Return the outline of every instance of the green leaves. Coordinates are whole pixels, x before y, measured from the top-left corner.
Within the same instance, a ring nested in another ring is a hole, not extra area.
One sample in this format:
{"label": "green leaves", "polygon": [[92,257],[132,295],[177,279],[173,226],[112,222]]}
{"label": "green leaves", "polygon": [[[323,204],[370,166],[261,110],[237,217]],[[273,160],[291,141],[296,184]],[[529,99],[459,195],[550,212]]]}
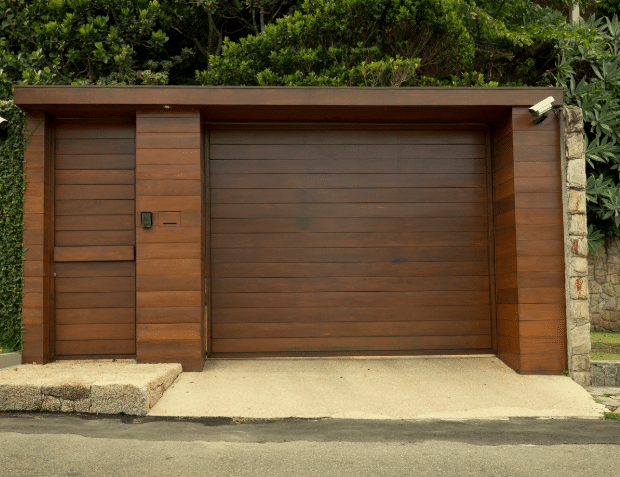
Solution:
{"label": "green leaves", "polygon": [[421,84],[423,75],[443,77],[469,69],[474,55],[474,45],[462,19],[463,2],[459,0],[343,0],[336,2],[325,0],[306,0],[301,10],[282,18],[267,26],[260,35],[251,35],[234,42],[224,40],[221,56],[210,56],[211,70],[196,71],[196,79],[200,84],[229,85],[288,85],[387,86],[411,86]]}
{"label": "green leaves", "polygon": [[11,102],[0,101],[0,116],[7,119],[9,126],[7,139],[0,139],[0,235],[2,239],[0,243],[0,349],[14,351],[20,350],[22,345],[22,308],[23,286],[23,265],[24,251],[22,243],[23,239],[23,199],[25,187],[23,159],[25,145],[24,130],[26,115]]}

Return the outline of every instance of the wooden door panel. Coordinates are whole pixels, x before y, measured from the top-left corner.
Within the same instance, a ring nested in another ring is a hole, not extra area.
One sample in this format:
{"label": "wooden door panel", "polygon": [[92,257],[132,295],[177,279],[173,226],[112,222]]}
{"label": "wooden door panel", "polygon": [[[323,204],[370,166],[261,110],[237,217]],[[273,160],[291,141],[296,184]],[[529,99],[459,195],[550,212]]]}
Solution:
{"label": "wooden door panel", "polygon": [[54,259],[55,283],[55,354],[62,357],[128,357],[135,354],[136,301],[135,274],[135,125],[131,122],[112,120],[61,120],[57,124],[56,146]]}

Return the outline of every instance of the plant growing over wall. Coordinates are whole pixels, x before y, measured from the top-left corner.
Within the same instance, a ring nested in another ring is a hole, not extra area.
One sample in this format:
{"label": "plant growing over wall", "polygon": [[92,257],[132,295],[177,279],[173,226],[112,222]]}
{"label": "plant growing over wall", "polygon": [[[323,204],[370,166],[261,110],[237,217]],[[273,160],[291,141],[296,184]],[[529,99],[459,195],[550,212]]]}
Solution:
{"label": "plant growing over wall", "polygon": [[24,151],[27,141],[24,136],[26,114],[10,102],[4,100],[0,105],[0,117],[7,120],[1,124],[6,125],[6,135],[0,135],[0,293],[0,350],[19,351],[22,345],[22,321],[23,271],[24,251],[22,243],[23,231],[23,209],[25,184],[24,171]]}
{"label": "plant growing over wall", "polygon": [[597,31],[596,39],[588,44],[560,40],[558,44],[559,54],[557,69],[557,84],[564,88],[565,100],[567,104],[575,104],[583,109],[586,134],[587,188],[588,214],[588,239],[590,252],[600,248],[600,238],[620,236],[620,24],[616,15],[611,20],[607,18],[592,18],[581,21]]}
{"label": "plant growing over wall", "polygon": [[529,42],[529,36],[510,31],[473,3],[462,0],[343,0],[336,2],[325,0],[306,0],[300,9],[266,26],[262,34],[243,37],[236,42],[224,40],[220,57],[211,57],[211,69],[195,72],[199,84],[228,85],[341,86],[402,86],[425,85],[471,86],[496,85],[485,81],[483,76],[472,69],[476,47],[465,20],[469,19],[485,37],[502,38],[513,44]]}

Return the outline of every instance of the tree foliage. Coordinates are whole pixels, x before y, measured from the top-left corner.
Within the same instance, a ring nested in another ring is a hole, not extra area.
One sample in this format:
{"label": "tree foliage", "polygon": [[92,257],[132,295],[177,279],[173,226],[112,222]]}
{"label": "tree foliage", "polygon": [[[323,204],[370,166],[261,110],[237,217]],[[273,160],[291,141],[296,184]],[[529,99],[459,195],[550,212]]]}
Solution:
{"label": "tree foliage", "polygon": [[472,68],[477,49],[473,33],[481,38],[522,46],[531,44],[531,37],[523,32],[507,28],[503,22],[497,21],[484,9],[467,0],[306,0],[299,10],[268,25],[261,34],[248,36],[235,41],[225,40],[219,57],[211,57],[212,70],[197,71],[197,79],[200,84],[267,85],[393,86],[435,85],[477,85],[489,84]]}
{"label": "tree foliage", "polygon": [[261,24],[287,12],[298,4],[296,0],[21,0],[0,0],[0,99],[11,99],[13,84],[167,84],[171,82],[178,84],[193,83],[195,68],[210,68],[208,57],[219,54],[224,35],[236,36],[259,32],[256,20]]}

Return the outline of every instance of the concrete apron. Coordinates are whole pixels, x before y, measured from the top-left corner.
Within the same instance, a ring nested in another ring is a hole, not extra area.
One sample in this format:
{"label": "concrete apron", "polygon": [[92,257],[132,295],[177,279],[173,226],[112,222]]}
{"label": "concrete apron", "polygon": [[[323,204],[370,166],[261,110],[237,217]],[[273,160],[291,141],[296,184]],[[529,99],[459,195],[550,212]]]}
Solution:
{"label": "concrete apron", "polygon": [[604,406],[597,404],[586,390],[565,376],[518,375],[493,355],[478,356],[440,357],[349,358],[251,359],[208,359],[203,372],[182,373],[149,412],[150,416],[219,416],[249,418],[289,418],[394,419],[471,419],[523,417],[603,419]]}

